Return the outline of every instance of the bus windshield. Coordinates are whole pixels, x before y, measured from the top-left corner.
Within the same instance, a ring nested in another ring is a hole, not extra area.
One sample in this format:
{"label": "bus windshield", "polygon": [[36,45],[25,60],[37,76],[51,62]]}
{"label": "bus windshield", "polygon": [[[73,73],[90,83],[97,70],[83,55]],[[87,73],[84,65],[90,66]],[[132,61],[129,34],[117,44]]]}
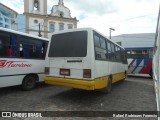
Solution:
{"label": "bus windshield", "polygon": [[72,32],[60,34],[57,34],[52,36],[50,48],[49,53],[49,57],[86,57],[87,53],[87,31],[78,31],[76,32]]}

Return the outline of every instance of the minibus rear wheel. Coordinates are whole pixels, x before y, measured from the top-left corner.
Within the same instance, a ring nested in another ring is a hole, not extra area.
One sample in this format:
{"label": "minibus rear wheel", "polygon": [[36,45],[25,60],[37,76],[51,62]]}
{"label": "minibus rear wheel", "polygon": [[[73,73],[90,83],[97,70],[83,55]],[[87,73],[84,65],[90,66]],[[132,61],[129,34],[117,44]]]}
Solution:
{"label": "minibus rear wheel", "polygon": [[112,80],[111,75],[108,79],[108,85],[106,89],[106,93],[110,93],[111,92],[112,84]]}
{"label": "minibus rear wheel", "polygon": [[111,75],[108,79],[108,85],[104,88],[98,91],[100,91],[104,93],[110,93],[111,91],[112,83],[112,79]]}
{"label": "minibus rear wheel", "polygon": [[33,89],[36,85],[36,81],[37,81],[36,77],[32,75],[27,75],[23,80],[22,85],[22,89],[26,91],[29,90]]}
{"label": "minibus rear wheel", "polygon": [[127,72],[125,70],[124,75],[124,79],[123,77],[122,81],[126,81],[125,80],[127,77]]}

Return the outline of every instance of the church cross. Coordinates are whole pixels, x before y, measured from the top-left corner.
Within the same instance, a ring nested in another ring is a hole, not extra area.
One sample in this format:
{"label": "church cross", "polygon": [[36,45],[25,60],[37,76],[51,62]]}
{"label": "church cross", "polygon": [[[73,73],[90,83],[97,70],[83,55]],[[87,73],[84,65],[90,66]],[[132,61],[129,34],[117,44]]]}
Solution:
{"label": "church cross", "polygon": [[59,4],[58,2],[59,5],[64,5],[63,0],[59,0]]}

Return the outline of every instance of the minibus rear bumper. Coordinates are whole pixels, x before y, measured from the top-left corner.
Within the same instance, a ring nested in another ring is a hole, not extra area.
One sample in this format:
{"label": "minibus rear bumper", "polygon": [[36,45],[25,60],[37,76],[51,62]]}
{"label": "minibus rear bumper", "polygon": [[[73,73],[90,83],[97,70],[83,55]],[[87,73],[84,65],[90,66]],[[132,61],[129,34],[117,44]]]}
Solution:
{"label": "minibus rear bumper", "polygon": [[95,90],[95,80],[83,80],[77,79],[65,78],[61,78],[49,76],[46,76],[44,79],[46,84],[57,85],[70,87],[79,89],[90,90]]}

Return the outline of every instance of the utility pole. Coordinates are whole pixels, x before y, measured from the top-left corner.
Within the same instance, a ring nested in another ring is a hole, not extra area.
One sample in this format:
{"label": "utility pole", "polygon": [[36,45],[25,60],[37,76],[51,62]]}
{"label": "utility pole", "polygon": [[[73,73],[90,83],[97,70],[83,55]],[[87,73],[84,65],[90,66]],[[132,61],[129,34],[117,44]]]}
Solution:
{"label": "utility pole", "polygon": [[39,25],[39,35],[37,36],[42,37],[40,29],[40,22]]}
{"label": "utility pole", "polygon": [[111,32],[116,30],[113,28],[109,28],[109,33],[110,31],[109,35],[110,33],[110,40],[111,38]]}

